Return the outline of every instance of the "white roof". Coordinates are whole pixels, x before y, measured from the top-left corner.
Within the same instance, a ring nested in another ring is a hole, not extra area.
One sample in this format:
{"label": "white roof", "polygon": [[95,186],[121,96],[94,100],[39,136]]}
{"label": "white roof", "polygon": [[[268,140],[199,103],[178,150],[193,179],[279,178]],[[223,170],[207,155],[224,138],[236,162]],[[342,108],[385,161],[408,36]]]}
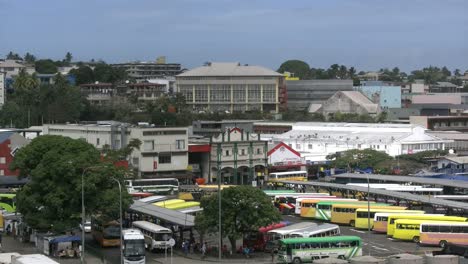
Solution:
{"label": "white roof", "polygon": [[144,237],[141,231],[137,229],[125,229],[122,231],[123,239],[126,240],[135,240],[144,239]]}
{"label": "white roof", "polygon": [[158,232],[167,232],[171,233],[172,231],[169,229],[158,225],[150,222],[144,221],[134,221],[132,224],[134,227],[144,229],[149,231]]}
{"label": "white roof", "polygon": [[468,164],[468,156],[447,156],[445,157],[444,158],[444,159],[452,161],[459,164]]}
{"label": "white roof", "polygon": [[312,227],[317,226],[317,224],[316,223],[308,222],[299,222],[301,223],[294,224],[284,227],[268,231],[268,233],[274,233],[284,235],[284,234],[288,234],[295,231]]}
{"label": "white roof", "polygon": [[19,63],[14,60],[3,60],[5,61],[0,61],[0,67],[4,67],[7,68],[5,67],[14,68],[24,68],[25,66]]}
{"label": "white roof", "polygon": [[176,76],[178,77],[201,76],[272,76],[279,77],[283,75],[267,68],[259,66],[243,65],[239,63],[230,63],[214,62],[209,65],[198,67],[180,74]]}

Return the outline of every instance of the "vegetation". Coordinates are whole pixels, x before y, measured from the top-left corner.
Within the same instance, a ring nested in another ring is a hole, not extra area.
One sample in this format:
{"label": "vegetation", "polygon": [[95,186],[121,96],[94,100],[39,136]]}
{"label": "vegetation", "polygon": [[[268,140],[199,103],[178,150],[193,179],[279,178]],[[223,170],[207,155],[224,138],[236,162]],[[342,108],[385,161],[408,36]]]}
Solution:
{"label": "vegetation", "polygon": [[392,160],[392,157],[384,152],[379,151],[371,149],[367,149],[361,150],[357,149],[353,149],[339,153],[333,154],[326,156],[327,160],[331,160],[331,166],[339,168],[348,168],[350,170],[372,168],[378,163],[383,161]]}
{"label": "vegetation", "polygon": [[[228,238],[231,244],[232,249],[236,250],[236,240],[242,237],[244,233],[280,221],[280,214],[272,204],[270,198],[264,194],[261,190],[250,186],[235,186],[237,187],[226,188],[221,191],[222,225],[221,223],[222,236]],[[203,198],[201,202],[201,207],[205,210],[196,216],[195,220],[197,229],[201,234],[214,233],[219,229],[218,215],[219,211],[217,193],[213,195]]]}
{"label": "vegetation", "polygon": [[[105,221],[118,219],[119,213],[119,191],[117,185],[112,179],[117,179],[122,183],[126,170],[116,167],[110,162],[101,162],[100,153],[96,148],[82,140],[76,140],[65,137],[47,135],[36,138],[29,144],[18,151],[10,169],[19,169],[21,177],[30,177],[30,181],[17,193],[17,207],[27,223],[32,227],[39,230],[52,230],[60,232],[76,228],[81,218],[81,191],[82,185],[81,176],[84,171],[84,190],[86,211],[86,215],[99,215]],[[127,209],[131,202],[131,198],[123,188],[123,210]]]}

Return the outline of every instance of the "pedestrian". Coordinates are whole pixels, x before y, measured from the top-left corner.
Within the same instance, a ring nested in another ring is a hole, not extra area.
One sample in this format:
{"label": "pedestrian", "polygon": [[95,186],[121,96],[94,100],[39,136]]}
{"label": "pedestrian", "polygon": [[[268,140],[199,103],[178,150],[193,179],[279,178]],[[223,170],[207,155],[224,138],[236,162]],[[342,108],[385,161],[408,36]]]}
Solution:
{"label": "pedestrian", "polygon": [[205,259],[206,255],[207,246],[207,242],[204,242],[201,249],[202,253],[202,259]]}
{"label": "pedestrian", "polygon": [[189,249],[189,241],[187,240],[186,239],[183,243],[183,249],[186,257],[187,255],[188,257]]}
{"label": "pedestrian", "polygon": [[271,262],[274,263],[275,252],[276,251],[272,249],[271,252]]}

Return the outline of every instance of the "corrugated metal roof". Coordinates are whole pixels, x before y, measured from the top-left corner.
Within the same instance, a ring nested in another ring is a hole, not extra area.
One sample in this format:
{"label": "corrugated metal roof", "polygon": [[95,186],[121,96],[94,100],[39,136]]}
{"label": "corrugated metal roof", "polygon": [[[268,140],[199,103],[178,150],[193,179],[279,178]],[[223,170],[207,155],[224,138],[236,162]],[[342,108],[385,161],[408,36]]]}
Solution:
{"label": "corrugated metal roof", "polygon": [[198,67],[180,74],[176,77],[205,76],[271,76],[278,77],[282,76],[281,74],[269,69],[260,66],[242,65],[238,63],[211,63],[210,65]]}
{"label": "corrugated metal roof", "polygon": [[170,223],[185,227],[194,227],[194,216],[182,213],[178,211],[164,208],[151,204],[147,204],[139,201],[135,201],[130,207],[130,211],[131,210],[144,214],[149,215]]}

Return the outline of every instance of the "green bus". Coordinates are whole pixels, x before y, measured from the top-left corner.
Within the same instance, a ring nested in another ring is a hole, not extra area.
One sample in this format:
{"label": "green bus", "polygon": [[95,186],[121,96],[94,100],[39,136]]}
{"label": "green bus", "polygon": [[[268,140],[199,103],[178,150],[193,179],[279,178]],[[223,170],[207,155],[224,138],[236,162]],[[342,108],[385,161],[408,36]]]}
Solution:
{"label": "green bus", "polygon": [[326,258],[331,258],[350,259],[350,258],[362,255],[362,242],[360,237],[354,236],[335,236],[331,237],[323,237],[301,238],[289,238],[280,240],[280,245],[278,253],[278,263],[295,263],[293,264],[312,262],[319,259]]}
{"label": "green bus", "polygon": [[3,193],[1,194],[0,195],[0,209],[6,210],[7,212],[12,213],[16,211],[16,194],[8,193]]}

